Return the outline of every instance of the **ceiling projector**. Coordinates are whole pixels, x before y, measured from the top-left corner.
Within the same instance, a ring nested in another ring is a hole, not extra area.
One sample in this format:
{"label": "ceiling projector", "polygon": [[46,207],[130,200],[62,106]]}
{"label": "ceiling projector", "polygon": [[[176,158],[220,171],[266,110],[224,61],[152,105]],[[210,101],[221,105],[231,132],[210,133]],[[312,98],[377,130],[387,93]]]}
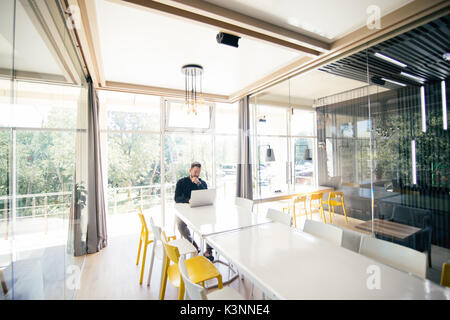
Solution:
{"label": "ceiling projector", "polygon": [[240,38],[240,37],[230,34],[225,33],[223,32],[219,32],[216,37],[216,39],[219,44],[223,44],[227,45],[238,48],[238,42]]}

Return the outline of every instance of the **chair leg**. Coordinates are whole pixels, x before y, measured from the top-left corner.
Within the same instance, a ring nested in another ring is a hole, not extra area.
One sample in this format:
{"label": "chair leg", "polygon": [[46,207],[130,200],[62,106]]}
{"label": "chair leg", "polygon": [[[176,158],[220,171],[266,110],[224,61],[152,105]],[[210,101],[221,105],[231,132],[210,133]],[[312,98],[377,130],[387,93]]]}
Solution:
{"label": "chair leg", "polygon": [[307,213],[306,201],[304,201],[304,205],[305,215],[305,219],[307,219],[308,211]]}
{"label": "chair leg", "polygon": [[178,296],[178,300],[184,300],[185,289],[184,282],[180,274],[180,284]]}
{"label": "chair leg", "polygon": [[431,252],[431,248],[430,248],[427,253],[428,263],[429,268],[433,267],[432,266]]}
{"label": "chair leg", "polygon": [[342,204],[343,210],[345,217],[346,223],[348,223],[347,213],[346,215],[346,213],[344,204]]}
{"label": "chair leg", "polygon": [[3,291],[4,294],[6,295],[8,293],[8,289],[5,278],[3,274],[3,270],[0,269],[0,281]]}
{"label": "chair leg", "polygon": [[160,290],[160,300],[164,300],[165,293],[167,281],[168,271],[169,266],[170,262],[168,257],[166,257],[166,258],[164,261],[163,271],[163,275]]}
{"label": "chair leg", "polygon": [[321,213],[321,216],[323,216],[323,220],[325,224],[327,223],[326,220],[326,218],[324,210],[322,202],[319,209]]}
{"label": "chair leg", "polygon": [[312,221],[312,213],[311,200],[310,201],[310,215]]}
{"label": "chair leg", "polygon": [[140,238],[139,243],[138,252],[136,264],[137,266],[139,263],[140,254],[142,242],[142,238]]}
{"label": "chair leg", "polygon": [[295,206],[295,202],[293,205],[293,223],[295,229],[296,227],[296,219]]}
{"label": "chair leg", "polygon": [[146,256],[148,244],[147,240],[143,240],[146,242],[144,246],[143,258],[141,270],[140,280],[139,284],[142,284],[143,280],[144,273],[145,269]]}
{"label": "chair leg", "polygon": [[152,272],[154,261],[155,252],[156,248],[156,241],[154,241],[152,247],[151,259],[149,268],[149,272],[148,277],[147,286],[150,286]]}
{"label": "chair leg", "polygon": [[334,218],[334,206],[331,206],[332,208],[331,212],[329,207],[328,209],[329,209],[330,220],[330,223],[332,223],[332,213]]}
{"label": "chair leg", "polygon": [[218,282],[218,289],[222,289],[223,287],[222,275],[220,273],[217,278]]}

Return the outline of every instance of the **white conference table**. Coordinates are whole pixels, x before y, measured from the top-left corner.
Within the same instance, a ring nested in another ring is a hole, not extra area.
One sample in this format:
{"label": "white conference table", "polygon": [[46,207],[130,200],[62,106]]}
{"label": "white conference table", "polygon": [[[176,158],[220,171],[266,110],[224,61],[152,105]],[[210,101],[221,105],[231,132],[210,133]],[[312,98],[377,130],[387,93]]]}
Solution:
{"label": "white conference table", "polygon": [[[179,203],[174,204],[175,213],[192,231],[200,236],[201,240],[201,247],[203,251],[206,236],[224,233],[263,224],[269,223],[272,221],[253,212],[250,212],[246,209],[236,205],[227,203],[220,202],[213,205],[190,208],[189,204]],[[236,279],[237,275],[223,282],[226,284]],[[226,265],[231,268],[228,263],[225,263],[219,260],[213,262],[218,262]]]}
{"label": "white conference table", "polygon": [[270,222],[272,221],[246,209],[233,204],[221,203],[220,202],[213,205],[190,208],[189,204],[179,203],[174,204],[175,214],[190,228],[201,237],[203,243],[205,237],[216,234],[240,229]]}
{"label": "white conference table", "polygon": [[[382,264],[362,255],[341,247],[336,246],[307,233],[290,228],[277,222],[273,222],[231,232],[206,237],[207,242],[268,296],[274,299],[357,299],[450,299],[450,289],[439,286],[428,280],[424,280],[417,277]],[[369,289],[367,283],[374,275],[368,272],[369,266],[375,266],[379,268],[380,289]]]}

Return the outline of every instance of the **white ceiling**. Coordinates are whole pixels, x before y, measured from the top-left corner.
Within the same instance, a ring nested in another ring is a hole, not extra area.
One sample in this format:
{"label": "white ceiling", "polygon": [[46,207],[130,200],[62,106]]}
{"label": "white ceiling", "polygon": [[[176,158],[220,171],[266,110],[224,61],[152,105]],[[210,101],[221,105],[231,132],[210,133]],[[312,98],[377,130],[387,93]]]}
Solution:
{"label": "white ceiling", "polygon": [[206,0],[206,1],[217,5],[279,26],[288,29],[311,36],[312,37],[327,42],[331,42],[343,36],[364,26],[369,16],[366,10],[369,6],[374,5],[379,7],[381,16],[385,15],[414,0],[313,0]]}
{"label": "white ceiling", "polygon": [[219,29],[190,21],[104,0],[97,0],[96,4],[101,56],[106,80],[135,84],[184,90],[184,78],[181,72],[181,67],[186,64],[193,63],[202,65],[205,71],[203,79],[203,91],[207,93],[230,95],[287,64],[303,56],[301,53],[263,42],[245,38],[239,39],[239,49],[217,44],[216,37]]}
{"label": "white ceiling", "polygon": [[[296,76],[290,80],[290,103],[302,106],[312,106],[315,99],[317,99],[361,87],[367,85],[366,83],[333,75],[322,71],[315,70],[310,72]],[[287,103],[289,98],[289,82],[286,81],[262,91],[259,95],[261,99],[274,102]]]}
{"label": "white ceiling", "polygon": [[[16,70],[23,71],[59,75],[63,74],[59,64],[51,53],[44,41],[27,14],[20,1],[16,1],[15,38],[15,43],[14,66]],[[12,67],[13,33],[14,1],[0,1],[0,68],[11,69]]]}

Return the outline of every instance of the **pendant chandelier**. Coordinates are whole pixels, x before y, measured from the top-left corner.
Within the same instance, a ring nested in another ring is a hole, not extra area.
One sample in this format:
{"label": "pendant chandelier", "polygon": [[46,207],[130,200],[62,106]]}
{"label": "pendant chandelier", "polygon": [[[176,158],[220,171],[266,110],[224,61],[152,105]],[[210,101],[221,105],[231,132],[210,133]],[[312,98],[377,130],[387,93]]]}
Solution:
{"label": "pendant chandelier", "polygon": [[185,104],[188,110],[188,114],[192,112],[197,115],[197,106],[203,104],[202,82],[203,68],[202,66],[194,64],[189,64],[183,66],[181,70],[185,77]]}

